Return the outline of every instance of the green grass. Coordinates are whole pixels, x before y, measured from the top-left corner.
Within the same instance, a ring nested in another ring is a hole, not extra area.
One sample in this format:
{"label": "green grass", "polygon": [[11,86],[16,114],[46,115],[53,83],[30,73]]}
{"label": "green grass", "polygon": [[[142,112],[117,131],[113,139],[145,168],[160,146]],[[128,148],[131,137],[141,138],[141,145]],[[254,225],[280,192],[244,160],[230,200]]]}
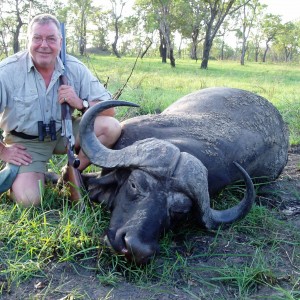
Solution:
{"label": "green grass", "polygon": [[[300,69],[299,65],[284,64],[278,64],[248,63],[243,67],[236,62],[224,61],[210,61],[208,70],[201,70],[198,62],[187,60],[177,60],[176,68],[172,68],[167,64],[162,64],[159,59],[146,58],[142,60],[138,59],[135,69],[127,87],[120,98],[138,103],[142,106],[139,113],[143,114],[155,112],[158,109],[162,110],[180,97],[197,90],[208,87],[224,86],[244,89],[258,94],[266,98],[274,104],[279,110],[283,116],[284,120],[289,124],[291,144],[300,144],[300,102],[297,90],[300,79]],[[108,88],[113,94],[122,87],[130,73],[135,63],[135,58],[118,59],[112,56],[103,57],[97,56],[92,56],[86,61],[89,66],[98,76],[102,82],[107,82],[108,77]]]}
{"label": "green grass", "polygon": [[[180,229],[168,232],[160,244],[161,250],[159,255],[145,267],[139,267],[126,261],[122,256],[112,255],[104,244],[102,238],[109,221],[109,214],[99,206],[89,205],[86,200],[72,206],[67,200],[66,192],[46,186],[42,207],[24,209],[10,202],[7,195],[1,195],[0,202],[0,295],[6,295],[28,280],[35,278],[47,278],[47,270],[52,266],[59,266],[65,263],[73,264],[92,271],[100,287],[108,286],[111,290],[107,294],[107,300],[121,282],[129,282],[153,295],[148,299],[154,299],[165,293],[173,294],[175,285],[179,294],[194,299],[250,299],[260,288],[266,288],[268,298],[270,291],[274,292],[274,299],[299,299],[300,236],[298,231],[279,218],[277,214],[263,207],[255,206],[247,218],[225,229],[211,233],[201,230],[194,224],[183,224]],[[300,140],[299,116],[300,104],[297,93],[300,77],[299,66],[251,63],[241,67],[238,63],[210,61],[209,70],[201,70],[198,62],[177,60],[177,67],[173,69],[156,59],[138,60],[136,68],[120,99],[141,104],[141,109],[118,109],[118,117],[122,119],[135,114],[151,113],[165,108],[179,97],[202,88],[216,86],[225,86],[245,89],[261,95],[270,100],[281,112],[290,129],[290,144],[298,144]],[[104,83],[109,76],[108,88],[113,94],[122,87],[132,69],[135,59],[127,58],[101,57],[97,56],[85,60]],[[59,288],[50,280],[37,298],[32,295],[27,299],[59,299]],[[53,157],[48,167],[59,173],[60,169],[66,162],[65,157]],[[69,299],[89,299],[85,292],[75,288],[68,293]],[[236,202],[236,189],[230,189],[221,195],[227,201]]]}
{"label": "green grass", "polygon": [[[281,266],[283,258],[286,264],[287,255],[295,266],[300,266],[300,235],[295,229],[274,217],[273,213],[262,207],[255,206],[247,218],[225,230],[221,229],[214,233],[209,233],[201,230],[195,225],[186,224],[179,230],[171,231],[162,239],[160,255],[143,268],[127,262],[122,256],[111,255],[100,238],[108,224],[108,214],[99,207],[78,204],[73,206],[67,202],[64,195],[59,195],[51,188],[47,187],[43,207],[24,209],[12,204],[2,196],[2,203],[0,207],[0,294],[5,295],[27,279],[47,277],[48,265],[65,263],[76,264],[91,270],[101,285],[116,288],[124,280],[153,293],[159,295],[162,290],[172,293],[172,288],[175,284],[181,292],[196,298],[207,297],[222,285],[229,299],[248,299],[259,287],[268,286],[280,293],[289,294],[291,299],[297,299],[299,281],[287,266]],[[295,287],[294,290],[281,284],[283,282]],[[72,294],[82,295],[77,291],[73,290]]]}

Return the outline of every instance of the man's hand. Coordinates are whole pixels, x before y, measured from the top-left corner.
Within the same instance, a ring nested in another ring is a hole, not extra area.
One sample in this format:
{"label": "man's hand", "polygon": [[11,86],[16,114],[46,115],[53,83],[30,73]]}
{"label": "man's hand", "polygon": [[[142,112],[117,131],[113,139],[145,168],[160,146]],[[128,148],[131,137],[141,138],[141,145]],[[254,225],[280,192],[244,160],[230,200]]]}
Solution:
{"label": "man's hand", "polygon": [[2,148],[3,146],[5,147],[1,150],[0,159],[5,162],[14,164],[19,166],[24,165],[28,165],[32,162],[32,158],[30,154],[26,151],[26,147],[20,144],[15,144],[11,146],[3,145],[2,143]]}
{"label": "man's hand", "polygon": [[72,86],[66,85],[61,85],[58,90],[58,102],[61,104],[65,102],[66,103],[70,105],[70,106],[79,110],[82,110],[83,108],[83,102],[76,94]]}

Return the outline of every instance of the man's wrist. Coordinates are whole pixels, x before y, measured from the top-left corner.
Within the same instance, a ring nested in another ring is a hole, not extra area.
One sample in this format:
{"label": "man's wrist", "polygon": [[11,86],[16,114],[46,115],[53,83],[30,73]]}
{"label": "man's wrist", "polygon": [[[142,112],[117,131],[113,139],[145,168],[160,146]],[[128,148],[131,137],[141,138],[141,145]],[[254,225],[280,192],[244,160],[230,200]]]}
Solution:
{"label": "man's wrist", "polygon": [[90,104],[88,100],[86,99],[82,99],[82,109],[80,109],[81,112],[85,112],[90,106]]}

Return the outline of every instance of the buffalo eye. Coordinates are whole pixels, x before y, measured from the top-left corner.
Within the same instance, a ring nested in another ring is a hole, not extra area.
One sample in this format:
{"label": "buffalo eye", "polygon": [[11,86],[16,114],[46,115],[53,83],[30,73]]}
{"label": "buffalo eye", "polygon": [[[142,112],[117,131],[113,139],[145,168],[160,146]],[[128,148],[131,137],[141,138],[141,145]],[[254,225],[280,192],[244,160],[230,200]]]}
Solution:
{"label": "buffalo eye", "polygon": [[128,184],[129,183],[130,190],[134,192],[136,192],[137,188],[137,185],[135,181],[133,180],[129,180]]}

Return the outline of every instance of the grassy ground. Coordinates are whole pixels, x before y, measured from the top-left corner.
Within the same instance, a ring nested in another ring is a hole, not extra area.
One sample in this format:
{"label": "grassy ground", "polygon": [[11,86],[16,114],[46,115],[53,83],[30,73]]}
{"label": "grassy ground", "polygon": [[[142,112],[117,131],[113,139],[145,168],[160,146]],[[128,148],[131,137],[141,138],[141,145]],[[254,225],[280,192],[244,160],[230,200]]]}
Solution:
{"label": "grassy ground", "polygon": [[[123,93],[121,99],[128,100],[141,104],[141,114],[154,113],[158,109],[163,109],[180,97],[194,91],[208,87],[224,86],[244,89],[258,94],[266,98],[274,104],[282,114],[285,121],[289,124],[291,139],[291,144],[300,144],[300,128],[299,115],[300,104],[297,89],[300,78],[300,65],[277,64],[248,63],[243,67],[236,62],[220,61],[211,61],[208,70],[201,70],[199,64],[194,61],[187,60],[179,61],[178,59],[176,68],[171,68],[169,65],[163,64],[157,59],[144,59],[138,61],[136,67],[127,87]],[[102,82],[108,82],[108,89],[114,93],[125,83],[135,62],[135,58],[119,59],[112,57],[91,57],[88,61],[89,66],[98,75]]]}
{"label": "grassy ground", "polygon": [[[161,242],[161,253],[150,264],[142,268],[126,262],[123,257],[110,254],[104,245],[102,237],[109,221],[109,215],[101,207],[88,205],[85,200],[74,206],[67,201],[67,191],[47,186],[44,192],[43,205],[37,208],[23,209],[11,203],[6,195],[1,195],[0,208],[0,298],[7,299],[198,299],[299,299],[300,277],[300,240],[299,229],[287,222],[278,211],[256,205],[247,218],[227,229],[209,233],[198,228],[193,224],[184,225],[179,229],[167,233]],[[177,61],[177,66],[174,70],[154,59],[139,60],[121,99],[137,102],[142,106],[136,113],[150,113],[163,109],[181,96],[201,88],[216,86],[225,86],[241,88],[260,94],[268,99],[279,109],[289,126],[291,135],[290,140],[292,144],[298,144],[300,140],[299,114],[300,104],[296,91],[300,79],[299,66],[260,64],[248,63],[245,67],[231,62],[210,62],[208,70],[201,70],[199,64],[189,61]],[[126,80],[134,64],[134,59],[116,59],[112,57],[92,57],[85,61],[104,83],[108,79],[108,87],[114,94]],[[225,198],[232,203],[239,192],[239,187],[226,189],[219,197]],[[54,157],[48,166],[58,172],[65,163],[65,158]],[[119,109],[118,115],[121,120],[133,114],[132,110]],[[66,283],[76,279],[76,284],[65,287]]]}

